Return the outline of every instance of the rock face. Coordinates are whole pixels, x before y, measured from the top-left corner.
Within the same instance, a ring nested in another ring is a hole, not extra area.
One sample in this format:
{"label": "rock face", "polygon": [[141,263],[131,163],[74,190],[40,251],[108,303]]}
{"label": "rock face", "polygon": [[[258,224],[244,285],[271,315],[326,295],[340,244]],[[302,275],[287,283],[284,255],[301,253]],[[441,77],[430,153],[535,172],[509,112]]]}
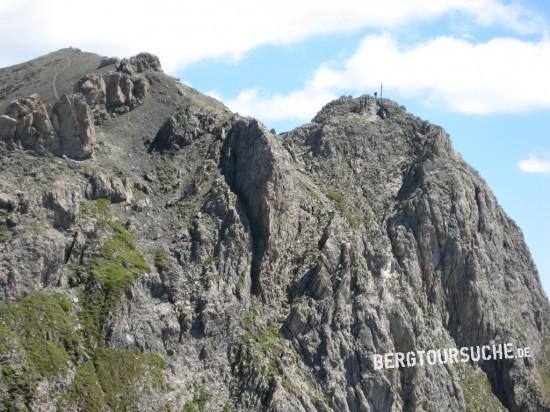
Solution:
{"label": "rock face", "polygon": [[16,199],[8,194],[4,193],[0,193],[0,209],[2,209],[6,211],[11,211],[15,209],[17,205],[17,203]]}
{"label": "rock face", "polygon": [[132,78],[129,74],[118,72],[108,74],[105,79],[106,89],[106,107],[110,112],[124,113],[134,108],[136,105],[141,104],[147,92],[147,87],[146,82],[142,77]]}
{"label": "rock face", "polygon": [[54,212],[54,218],[53,227],[60,229],[67,229],[74,223],[79,212],[80,193],[67,187],[66,183],[58,181],[54,183],[53,187],[44,194],[43,199],[44,206]]}
{"label": "rock face", "polygon": [[187,107],[178,110],[172,114],[159,130],[151,147],[157,150],[177,150],[182,147],[189,145],[196,139],[206,134],[214,135],[218,134],[225,133],[224,125],[218,124],[215,118],[197,108]]}
{"label": "rock face", "polygon": [[160,71],[160,64],[157,57],[147,53],[142,53],[131,58],[113,62],[112,60],[101,64],[99,68],[110,65],[114,63],[117,70],[100,75],[93,73],[82,77],[74,86],[74,93],[81,93],[92,108],[97,124],[105,121],[107,113],[124,114],[142,104],[149,88],[149,82],[141,73],[153,71]]}
{"label": "rock face", "polygon": [[17,120],[9,116],[5,115],[0,115],[0,136],[8,142],[13,142],[16,133],[17,127]]}
{"label": "rock face", "polygon": [[29,97],[17,100],[11,103],[6,110],[6,114],[0,117],[0,138],[6,142],[7,146],[12,148],[16,145],[39,154],[52,153],[59,156],[65,155],[71,158],[79,160],[88,158],[92,155],[95,142],[95,131],[91,110],[81,95],[63,95],[53,108],[52,117],[38,95],[34,94]]}
{"label": "rock face", "polygon": [[134,56],[129,59],[122,59],[116,63],[115,67],[117,71],[124,72],[128,74],[141,73],[147,71],[161,71],[161,65],[158,57],[152,54],[148,53],[139,53],[138,55]]}
{"label": "rock face", "polygon": [[88,158],[92,155],[94,146],[96,142],[96,137],[94,123],[92,113],[88,105],[82,95],[78,94],[63,95],[53,108],[52,113],[53,124],[58,136],[56,153],[75,159],[84,159]]}
{"label": "rock face", "polygon": [[[38,153],[44,153],[50,149],[54,144],[55,138],[55,133],[46,107],[36,93],[31,96],[12,102],[8,107],[2,121],[2,129],[6,134],[2,133],[2,138],[10,144],[16,143],[20,144],[23,148],[35,151]],[[15,130],[13,127],[15,121]]]}
{"label": "rock face", "polygon": [[91,74],[81,78],[74,86],[74,92],[79,93],[83,95],[88,105],[93,108],[106,104],[106,86],[103,77],[96,74]]}
{"label": "rock face", "polygon": [[38,94],[15,100],[7,108],[5,114],[0,116],[0,139],[5,141],[10,148],[19,145],[24,149],[31,150],[39,154],[52,153],[59,156],[65,156],[78,160],[86,159],[92,156],[96,138],[94,124],[102,124],[110,114],[118,115],[126,113],[143,103],[150,87],[149,82],[142,73],[153,72],[161,72],[160,62],[156,56],[148,53],[141,53],[128,59],[116,60],[108,59],[100,63],[99,68],[114,64],[116,71],[104,74],[90,73],[80,78],[73,87],[74,93],[69,95],[63,95],[53,106],[51,113]]}
{"label": "rock face", "polygon": [[117,203],[125,201],[129,203],[133,200],[133,193],[131,188],[131,184],[128,178],[123,179],[116,177],[110,177],[100,172],[96,172],[90,178],[90,182],[85,191],[87,197],[92,200],[107,199],[113,203]]}
{"label": "rock face", "polygon": [[[454,152],[447,132],[386,99],[343,97],[327,104],[311,122],[285,134],[273,135],[259,121],[233,114],[220,103],[178,83],[162,73],[158,59],[146,54],[107,62],[71,51],[72,62],[99,69],[75,74],[80,80],[50,110],[37,96],[17,98],[0,119],[0,361],[0,404],[9,410],[193,411],[442,411],[549,411],[550,309],[519,227],[506,215],[481,177]],[[531,348],[533,357],[379,370],[372,355],[509,342]],[[77,158],[95,154],[87,162],[73,162],[60,157],[30,155],[18,147]],[[19,74],[0,70],[0,77],[14,78]],[[93,145],[93,112],[96,138],[101,144]]]}

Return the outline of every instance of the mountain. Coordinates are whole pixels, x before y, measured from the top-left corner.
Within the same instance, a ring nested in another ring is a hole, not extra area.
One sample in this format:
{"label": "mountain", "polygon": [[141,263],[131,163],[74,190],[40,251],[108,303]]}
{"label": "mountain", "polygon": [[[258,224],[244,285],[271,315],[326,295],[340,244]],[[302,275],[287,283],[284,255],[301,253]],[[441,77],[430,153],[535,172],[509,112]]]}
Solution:
{"label": "mountain", "polygon": [[[0,197],[0,404],[6,411],[372,411],[550,411],[550,307],[519,227],[507,216],[482,178],[456,153],[446,132],[387,99],[343,97],[327,104],[310,123],[276,136],[255,119],[244,117],[163,73],[158,58],[145,52],[128,59],[109,58],[73,49],[64,49],[0,71]],[[423,365],[380,368],[374,355],[505,344],[530,348],[530,357]]]}

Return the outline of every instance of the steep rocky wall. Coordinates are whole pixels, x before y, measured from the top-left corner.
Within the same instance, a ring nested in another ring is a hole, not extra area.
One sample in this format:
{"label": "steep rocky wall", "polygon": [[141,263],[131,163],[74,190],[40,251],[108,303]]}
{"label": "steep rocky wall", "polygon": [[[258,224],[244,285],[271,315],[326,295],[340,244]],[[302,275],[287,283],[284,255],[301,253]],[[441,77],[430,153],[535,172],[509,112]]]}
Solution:
{"label": "steep rocky wall", "polygon": [[[548,410],[550,355],[548,344],[549,306],[519,228],[504,213],[482,178],[455,153],[445,130],[415,117],[390,100],[344,97],[326,105],[310,123],[285,134],[273,135],[260,122],[231,113],[225,106],[184,86],[162,73],[157,59],[147,54],[129,60],[105,59],[95,71],[79,73],[73,86],[80,94],[61,98],[50,126],[38,115],[24,124],[55,139],[80,133],[82,123],[65,118],[65,112],[92,111],[96,137],[92,158],[74,162],[51,150],[27,152],[7,138],[0,146],[0,315],[0,405],[8,410],[127,411],[399,411],[480,410],[541,411]],[[381,370],[376,369],[371,355],[511,341],[534,350],[534,358]],[[130,104],[112,111],[107,86],[116,77],[112,95]],[[143,78],[147,87],[145,99],[136,98],[135,85]],[[15,133],[14,123],[0,117],[0,129]],[[71,51],[72,63],[78,66],[79,54]],[[0,79],[16,76],[1,72]]]}

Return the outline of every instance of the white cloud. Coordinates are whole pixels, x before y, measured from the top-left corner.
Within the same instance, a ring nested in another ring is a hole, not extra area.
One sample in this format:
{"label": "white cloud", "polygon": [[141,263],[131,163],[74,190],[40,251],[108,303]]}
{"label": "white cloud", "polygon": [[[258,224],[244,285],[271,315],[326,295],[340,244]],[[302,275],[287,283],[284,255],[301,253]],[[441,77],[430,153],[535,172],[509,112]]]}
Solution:
{"label": "white cloud", "polygon": [[215,90],[212,90],[204,92],[204,94],[213,98],[221,101],[223,98],[219,92]]}
{"label": "white cloud", "polygon": [[328,98],[335,95],[373,93],[383,81],[386,92],[384,97],[413,97],[429,105],[468,114],[510,113],[537,108],[550,108],[550,38],[535,42],[509,38],[496,38],[484,43],[477,43],[450,37],[440,37],[409,47],[402,47],[395,37],[388,35],[377,35],[364,38],[355,53],[338,68],[328,64],[321,65],[302,89],[286,95],[262,96],[254,90],[247,90],[228,102],[229,107],[245,114],[254,115],[266,121],[292,117],[304,120],[310,119]]}
{"label": "white cloud", "polygon": [[550,173],[550,160],[545,160],[531,154],[527,159],[518,161],[518,166],[521,171],[528,173],[541,173],[543,174]]}
{"label": "white cloud", "polygon": [[545,23],[527,9],[513,4],[504,4],[502,0],[388,0],[382,2],[375,0],[340,0],[336,3],[332,0],[289,0],[267,1],[245,0],[224,1],[208,0],[197,1],[157,0],[153,3],[143,0],[97,0],[92,3],[70,0],[3,0],[0,4],[0,37],[9,40],[3,43],[0,65],[11,64],[59,48],[71,46],[108,55],[128,56],[144,50],[158,54],[167,71],[174,73],[177,68],[205,58],[228,56],[235,58],[260,45],[296,42],[315,34],[343,32],[366,27],[391,29],[406,24],[433,19],[449,13],[462,13],[470,16],[479,25],[501,25],[522,33],[542,32]]}
{"label": "white cloud", "polygon": [[328,91],[307,88],[285,95],[281,94],[269,95],[264,94],[258,89],[248,89],[240,92],[236,98],[226,102],[227,106],[234,111],[244,115],[251,115],[266,122],[285,120],[300,120],[309,119],[314,115],[317,110],[329,101],[334,99],[337,96]]}

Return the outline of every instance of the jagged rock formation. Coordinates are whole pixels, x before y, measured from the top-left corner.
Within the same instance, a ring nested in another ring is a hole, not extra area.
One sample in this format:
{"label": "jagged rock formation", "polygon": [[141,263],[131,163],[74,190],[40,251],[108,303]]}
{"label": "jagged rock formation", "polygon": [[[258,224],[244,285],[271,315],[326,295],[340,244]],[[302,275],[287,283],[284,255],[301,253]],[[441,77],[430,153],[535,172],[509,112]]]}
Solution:
{"label": "jagged rock formation", "polygon": [[[550,384],[549,305],[518,227],[505,215],[481,177],[456,154],[444,129],[414,116],[390,100],[344,97],[326,105],[309,124],[276,136],[256,120],[234,114],[218,102],[179,83],[162,73],[158,59],[145,53],[122,61],[67,49],[12,68],[0,69],[0,91],[13,105],[0,100],[0,108],[11,108],[0,120],[0,310],[0,403],[6,410],[217,411],[401,411],[480,410],[549,411]],[[532,347],[533,358],[381,370],[374,369],[372,354],[488,344],[494,341]],[[69,59],[71,63],[58,77],[64,96],[57,103],[44,86],[55,72],[48,69]],[[42,94],[39,101],[26,86],[31,71],[38,79],[28,82]],[[92,114],[96,125],[96,145],[88,133]],[[93,149],[93,158],[77,162],[47,153],[82,159]]]}
{"label": "jagged rock formation", "polygon": [[[41,154],[49,152],[58,156],[65,156],[78,160],[91,158],[96,140],[94,123],[101,124],[111,115],[118,115],[126,113],[143,103],[149,88],[149,83],[142,73],[153,71],[161,71],[160,63],[157,57],[148,53],[142,53],[129,59],[102,60],[98,68],[115,66],[115,70],[104,73],[90,73],[80,78],[74,85],[72,94],[63,94],[50,110],[37,93],[12,101],[7,108],[5,114],[0,117],[0,140],[4,140],[9,148],[19,144],[22,148]],[[52,81],[52,87],[56,88],[56,75]]]}
{"label": "jagged rock formation", "polygon": [[51,189],[46,192],[43,197],[43,203],[44,207],[53,211],[54,215],[53,228],[69,229],[76,219],[79,213],[80,203],[80,194],[78,190],[72,190],[66,182],[58,181],[54,183]]}
{"label": "jagged rock formation", "polygon": [[141,73],[147,71],[161,71],[161,65],[158,57],[152,54],[148,53],[139,53],[139,54],[128,59],[124,58],[118,61],[116,61],[115,66],[118,71],[124,72],[128,74]]}
{"label": "jagged rock formation", "polygon": [[[142,76],[134,73],[140,73],[146,70],[160,70],[160,65],[154,65],[154,55],[151,59],[141,58],[124,59],[120,62],[115,62],[116,71],[110,72],[101,76],[94,73],[82,77],[75,85],[74,89],[75,93],[81,93],[94,111],[96,123],[101,123],[105,118],[107,113],[123,114],[133,109],[138,105],[142,104],[148,90],[149,86],[147,79]],[[153,62],[149,61],[153,58]]]}
{"label": "jagged rock formation", "polygon": [[31,96],[14,101],[9,105],[4,116],[3,122],[6,126],[3,129],[2,137],[9,146],[19,142],[23,148],[37,151],[39,153],[45,153],[48,149],[54,145],[55,133],[47,110],[45,106],[38,95],[34,94]]}
{"label": "jagged rock formation", "polygon": [[103,77],[97,74],[90,74],[85,76],[78,80],[74,87],[74,92],[79,93],[83,95],[88,105],[92,108],[106,104],[106,85]]}
{"label": "jagged rock formation", "polygon": [[162,126],[156,135],[151,148],[162,151],[177,150],[184,146],[190,145],[194,140],[208,134],[212,136],[219,135],[221,139],[225,139],[226,128],[231,124],[227,121],[219,121],[214,117],[195,106],[186,106],[175,111]]}
{"label": "jagged rock formation", "polygon": [[0,140],[4,140],[7,147],[12,148],[17,145],[41,155],[49,152],[59,156],[67,156],[74,159],[86,159],[92,155],[95,142],[95,130],[90,109],[81,95],[63,95],[59,101],[53,107],[51,115],[37,93],[30,96],[13,101],[8,107],[5,114],[0,119]]}
{"label": "jagged rock formation", "polygon": [[82,95],[78,94],[62,95],[60,99],[53,107],[52,112],[52,121],[58,137],[58,148],[54,149],[54,153],[64,155],[74,159],[85,159],[91,157],[96,140],[95,129],[91,110]]}
{"label": "jagged rock formation", "polygon": [[128,178],[123,179],[116,177],[110,177],[100,172],[94,172],[90,177],[90,181],[85,190],[86,197],[92,200],[104,199],[108,199],[110,202],[117,203],[125,201],[131,203],[133,195],[131,184]]}

